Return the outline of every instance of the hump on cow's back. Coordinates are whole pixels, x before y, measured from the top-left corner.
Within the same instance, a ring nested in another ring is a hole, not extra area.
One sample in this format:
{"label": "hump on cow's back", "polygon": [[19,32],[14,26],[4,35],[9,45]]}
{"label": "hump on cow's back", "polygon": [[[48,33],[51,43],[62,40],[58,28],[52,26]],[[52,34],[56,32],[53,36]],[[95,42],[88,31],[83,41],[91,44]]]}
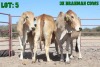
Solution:
{"label": "hump on cow's back", "polygon": [[65,13],[61,12],[60,11],[59,16],[64,16],[64,14]]}
{"label": "hump on cow's back", "polygon": [[54,21],[54,18],[51,16],[46,14],[42,14],[42,19],[45,19],[50,21]]}

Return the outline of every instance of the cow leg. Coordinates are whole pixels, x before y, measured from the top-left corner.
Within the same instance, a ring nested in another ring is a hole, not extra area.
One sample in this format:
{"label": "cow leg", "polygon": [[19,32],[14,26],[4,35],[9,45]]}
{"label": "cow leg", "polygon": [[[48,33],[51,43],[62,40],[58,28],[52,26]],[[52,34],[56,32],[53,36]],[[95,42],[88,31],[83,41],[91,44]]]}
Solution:
{"label": "cow leg", "polygon": [[69,63],[70,62],[69,55],[69,49],[70,41],[68,41],[70,40],[66,41],[66,63]]}
{"label": "cow leg", "polygon": [[40,40],[40,48],[42,52],[42,45]]}
{"label": "cow leg", "polygon": [[55,41],[55,48],[58,56],[59,56],[58,45],[56,39]]}
{"label": "cow leg", "polygon": [[73,55],[73,41],[72,39],[70,43],[71,45],[71,53],[70,57],[72,60],[73,56],[72,53]]}
{"label": "cow leg", "polygon": [[19,42],[21,49],[23,49],[22,40],[21,36],[18,36]]}
{"label": "cow leg", "polygon": [[64,61],[63,50],[63,46],[61,44],[60,47],[61,57],[60,61]]}
{"label": "cow leg", "polygon": [[45,40],[43,41],[44,47],[45,49]]}
{"label": "cow leg", "polygon": [[63,51],[63,47],[60,40],[60,43],[58,39],[57,41],[59,44],[61,56],[60,61],[63,62],[64,60]]}
{"label": "cow leg", "polygon": [[51,39],[52,35],[46,35],[45,40],[45,50],[47,61],[51,61],[49,55],[49,47],[51,43]]}
{"label": "cow leg", "polygon": [[63,51],[63,47],[61,43],[61,41],[59,41],[60,37],[59,39],[59,34],[57,32],[56,37],[56,41],[59,46],[61,55],[60,60],[60,61],[64,61]]}
{"label": "cow leg", "polygon": [[81,52],[81,43],[80,42],[81,38],[80,40],[81,36],[78,36],[78,39],[75,41],[78,43],[78,47],[77,45],[79,52],[79,59],[83,58],[82,57]]}
{"label": "cow leg", "polygon": [[24,32],[23,35],[22,45],[23,45],[20,57],[20,59],[24,59],[23,58],[25,52],[26,44],[27,36],[27,32],[26,31],[22,31]]}
{"label": "cow leg", "polygon": [[33,53],[34,43],[33,42],[29,42],[30,44],[30,50],[33,58]]}
{"label": "cow leg", "polygon": [[40,42],[39,41],[40,36],[39,35],[35,35],[34,40],[34,56],[32,58],[34,63],[35,61],[36,63],[36,58],[37,46],[38,46]]}

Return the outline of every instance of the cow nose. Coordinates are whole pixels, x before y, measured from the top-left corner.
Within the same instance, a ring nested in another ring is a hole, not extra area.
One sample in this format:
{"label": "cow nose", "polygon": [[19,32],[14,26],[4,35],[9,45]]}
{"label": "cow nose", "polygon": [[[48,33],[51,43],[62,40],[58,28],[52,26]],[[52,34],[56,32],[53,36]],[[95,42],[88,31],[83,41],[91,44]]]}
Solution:
{"label": "cow nose", "polygon": [[80,26],[79,30],[82,31],[82,28]]}
{"label": "cow nose", "polygon": [[32,28],[33,32],[35,29],[33,26]]}

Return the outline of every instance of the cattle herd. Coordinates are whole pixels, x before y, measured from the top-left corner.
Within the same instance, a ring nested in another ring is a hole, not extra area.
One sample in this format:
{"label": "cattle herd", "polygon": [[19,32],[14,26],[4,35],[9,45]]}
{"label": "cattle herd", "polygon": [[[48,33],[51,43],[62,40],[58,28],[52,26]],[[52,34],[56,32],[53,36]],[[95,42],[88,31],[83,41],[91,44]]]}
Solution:
{"label": "cattle herd", "polygon": [[[56,17],[56,21],[52,16],[45,14],[43,14],[39,16],[35,17],[33,12],[28,11],[23,13],[19,19],[17,23],[17,31],[19,35],[18,36],[21,49],[20,59],[23,60],[24,58],[25,51],[26,45],[26,44],[28,41],[30,45],[30,49],[32,54],[32,61],[35,62],[36,62],[36,59],[37,47],[39,44],[41,51],[42,49],[41,41],[43,41],[45,48],[45,52],[47,60],[47,61],[51,61],[49,55],[49,48],[51,43],[55,43],[55,48],[57,52],[58,56],[59,54],[59,50],[60,52],[60,61],[64,61],[63,50],[63,43],[66,42],[66,57],[65,62],[68,63],[70,62],[70,58],[73,58],[73,40],[76,39],[76,44],[75,49],[78,53],[79,56],[77,57],[80,59],[82,58],[80,44],[80,39],[82,27],[81,29],[81,23],[80,18],[71,10],[69,10],[65,13],[61,12],[59,13],[57,19]],[[34,24],[34,21],[36,21],[36,24]],[[69,48],[71,48],[71,50],[69,51]],[[70,54],[70,55],[69,57],[69,52]]]}

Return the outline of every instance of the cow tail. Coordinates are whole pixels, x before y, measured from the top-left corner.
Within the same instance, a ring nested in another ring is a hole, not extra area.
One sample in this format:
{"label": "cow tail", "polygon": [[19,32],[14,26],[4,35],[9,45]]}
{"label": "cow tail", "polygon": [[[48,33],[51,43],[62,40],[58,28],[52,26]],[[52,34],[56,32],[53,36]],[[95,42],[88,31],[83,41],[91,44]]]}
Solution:
{"label": "cow tail", "polygon": [[43,31],[44,23],[44,17],[42,17],[40,21],[40,48],[42,52],[42,47],[41,43],[43,35]]}

